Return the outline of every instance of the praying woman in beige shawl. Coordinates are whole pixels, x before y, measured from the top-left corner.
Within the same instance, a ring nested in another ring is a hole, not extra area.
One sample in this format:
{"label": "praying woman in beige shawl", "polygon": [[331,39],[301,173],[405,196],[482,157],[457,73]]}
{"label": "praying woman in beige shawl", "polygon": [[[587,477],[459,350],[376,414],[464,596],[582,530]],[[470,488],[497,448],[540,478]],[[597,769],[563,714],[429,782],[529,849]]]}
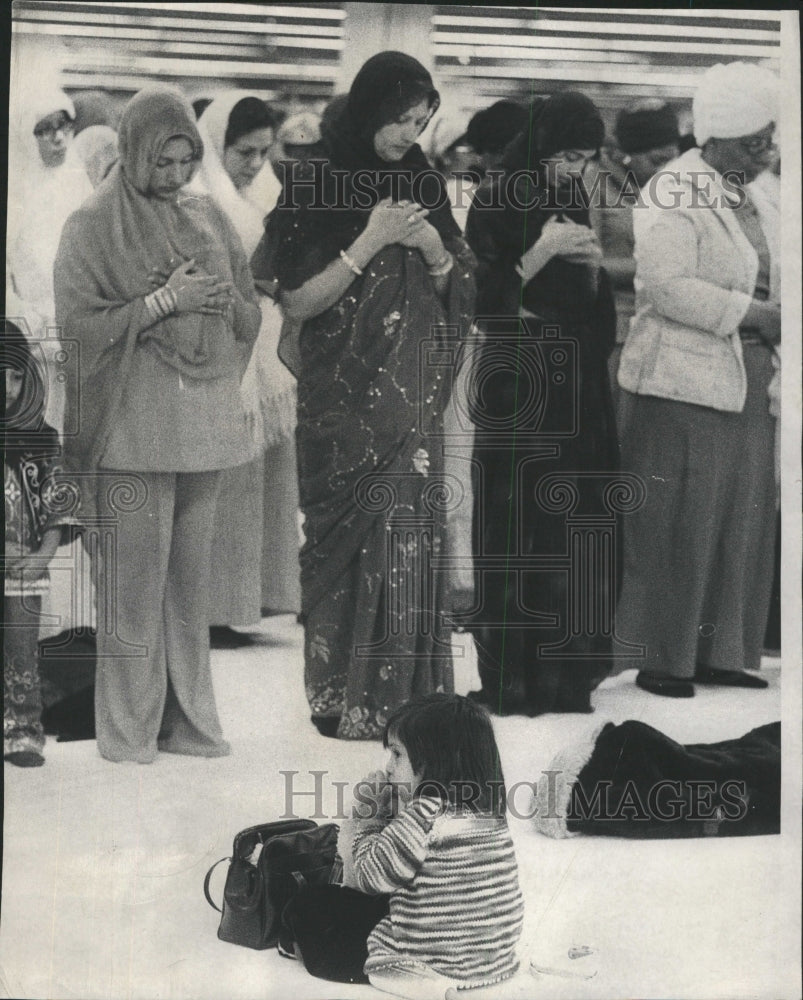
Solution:
{"label": "praying woman in beige shawl", "polygon": [[81,490],[87,542],[95,560],[98,591],[96,725],[98,750],[107,760],[153,762],[158,751],[213,757],[229,753],[217,716],[209,658],[209,575],[220,471],[242,464],[250,456],[251,440],[239,390],[259,328],[259,307],[245,252],[230,221],[211,199],[185,191],[203,155],[203,147],[189,102],[173,88],[150,87],[133,97],[122,114],[119,133],[120,162],[84,205],[66,222],[55,265],[56,316],[66,336],[79,342],[81,353],[80,386],[68,393],[67,408],[79,433],[65,441],[65,456]]}

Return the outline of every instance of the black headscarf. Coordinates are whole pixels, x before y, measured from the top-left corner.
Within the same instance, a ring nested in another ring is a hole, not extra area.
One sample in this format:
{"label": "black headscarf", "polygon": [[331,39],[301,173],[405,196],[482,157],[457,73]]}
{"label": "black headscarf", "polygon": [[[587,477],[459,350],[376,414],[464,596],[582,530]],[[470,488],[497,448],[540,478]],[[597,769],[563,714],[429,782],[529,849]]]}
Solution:
{"label": "black headscarf", "polygon": [[539,170],[541,161],[561,151],[576,149],[591,149],[599,151],[604,141],[605,133],[604,123],[594,103],[586,96],[578,92],[569,91],[546,99],[537,99],[531,104],[529,124],[511,144],[506,152],[502,165],[505,170]]}
{"label": "black headscarf", "polygon": [[[387,51],[370,58],[356,75],[347,98],[336,113],[326,116],[321,125],[324,163],[305,164],[285,172],[283,196],[270,221],[275,246],[281,246],[290,229],[301,225],[320,250],[300,261],[295,249],[274,259],[275,274],[284,288],[295,288],[324,267],[326,261],[350,244],[367,224],[371,211],[380,200],[390,196],[413,200],[417,190],[414,180],[426,171],[427,177],[421,180],[420,196],[430,210],[427,219],[445,240],[460,239],[460,230],[453,218],[443,178],[431,166],[416,142],[399,162],[389,163],[378,155],[374,147],[375,132],[424,99],[433,115],[441,101],[429,73],[415,58],[400,52]],[[317,170],[325,205],[340,205],[345,198],[345,208],[313,208],[310,181]],[[252,263],[256,277],[262,277],[260,263],[262,256],[259,247]],[[332,171],[346,171],[345,177],[337,178]],[[301,214],[290,205],[301,205]]]}
{"label": "black headscarf", "polygon": [[527,128],[530,116],[527,108],[513,101],[501,100],[488,107],[481,109],[472,117],[462,138],[477,154],[492,153],[498,154],[504,151],[510,142],[519,135],[522,130]]}
{"label": "black headscarf", "polygon": [[5,369],[12,369],[22,373],[23,379],[20,393],[16,401],[7,405],[3,420],[3,438],[4,460],[10,466],[17,466],[22,458],[34,454],[51,454],[58,450],[58,438],[55,431],[44,420],[46,394],[41,365],[34,356],[27,340],[21,330],[12,321],[4,320],[2,338],[0,345],[0,366],[5,380]]}
{"label": "black headscarf", "polygon": [[416,59],[401,52],[387,51],[370,58],[357,73],[340,113],[327,120],[322,129],[326,151],[335,167],[348,170],[369,169],[382,171],[403,168],[426,168],[430,165],[416,143],[398,163],[390,164],[379,156],[374,149],[374,136],[379,129],[421,101],[426,99],[431,117],[440,105],[440,98],[429,73]]}
{"label": "black headscarf", "polygon": [[[479,280],[478,311],[483,312],[508,311],[519,304],[537,314],[559,315],[565,318],[585,319],[597,312],[608,326],[613,305],[608,296],[607,278],[603,276],[599,295],[588,282],[588,271],[585,266],[554,257],[523,289],[515,268],[522,253],[536,242],[548,220],[555,215],[590,228],[588,201],[583,185],[574,184],[558,192],[549,189],[542,162],[558,152],[575,149],[599,151],[604,139],[604,123],[594,103],[580,92],[568,92],[546,99],[535,99],[530,108],[530,124],[508,147],[501,165],[506,174],[478,190],[467,224],[466,239],[482,261],[485,247],[492,246],[497,259],[493,274]],[[514,184],[511,175],[520,173]],[[601,296],[606,300],[602,309]]]}
{"label": "black headscarf", "polygon": [[663,103],[656,106],[650,104],[622,110],[617,118],[615,129],[617,144],[623,153],[633,155],[678,144],[680,137],[677,113],[671,105]]}
{"label": "black headscarf", "polygon": [[[586,192],[579,183],[559,192],[549,190],[542,162],[560,151],[579,149],[592,149],[598,154],[604,140],[604,124],[596,107],[590,99],[578,92],[567,92],[547,99],[536,99],[530,106],[530,123],[509,146],[500,165],[506,175],[479,190],[474,204],[502,205],[504,209],[484,209],[494,214],[493,224],[503,242],[508,242],[517,257],[535,242],[549,218],[556,214],[582,225],[590,225]],[[514,183],[509,175],[517,175]]]}

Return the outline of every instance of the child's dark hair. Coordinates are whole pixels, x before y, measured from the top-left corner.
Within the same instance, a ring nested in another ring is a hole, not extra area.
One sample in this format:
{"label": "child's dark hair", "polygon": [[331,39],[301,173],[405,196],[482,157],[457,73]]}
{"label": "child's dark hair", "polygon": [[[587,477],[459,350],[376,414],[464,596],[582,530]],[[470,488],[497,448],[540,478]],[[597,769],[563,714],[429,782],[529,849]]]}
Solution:
{"label": "child's dark hair", "polygon": [[33,349],[19,325],[9,318],[3,318],[0,339],[0,368],[13,370],[22,374],[22,385],[17,399],[11,402],[7,398],[5,412],[0,419],[5,462],[10,466],[36,454],[47,455],[58,454],[60,448],[57,433],[45,422],[46,390],[43,374],[45,361],[40,343],[33,341]]}
{"label": "child's dark hair", "polygon": [[386,748],[391,737],[396,737],[405,747],[414,773],[421,778],[413,794],[437,796],[453,805],[463,805],[472,811],[503,815],[506,807],[504,781],[500,758],[490,718],[482,707],[461,695],[434,694],[414,699],[397,709],[388,719],[383,739]]}
{"label": "child's dark hair", "polygon": [[45,404],[45,387],[39,363],[35,358],[27,339],[20,327],[11,319],[3,318],[0,339],[0,368],[20,372],[23,377],[23,389],[17,402],[7,407],[4,424],[4,430],[23,427],[30,429],[44,412]]}

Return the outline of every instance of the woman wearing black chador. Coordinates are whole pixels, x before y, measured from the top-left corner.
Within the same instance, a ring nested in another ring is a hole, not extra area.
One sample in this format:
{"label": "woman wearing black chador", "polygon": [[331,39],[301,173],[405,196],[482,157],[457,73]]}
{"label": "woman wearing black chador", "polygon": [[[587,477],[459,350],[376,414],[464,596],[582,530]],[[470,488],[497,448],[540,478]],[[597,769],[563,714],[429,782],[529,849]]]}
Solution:
{"label": "woman wearing black chador", "polygon": [[594,104],[581,94],[567,93],[532,105],[530,127],[511,145],[503,165],[506,175],[479,189],[469,215],[466,237],[478,259],[478,314],[486,336],[474,377],[473,415],[477,428],[474,458],[478,478],[474,524],[475,560],[480,582],[481,606],[470,625],[477,644],[482,690],[472,695],[499,713],[591,712],[590,693],[611,669],[611,625],[615,586],[614,532],[581,559],[573,558],[569,518],[587,525],[611,517],[604,501],[611,476],[618,469],[618,448],[606,363],[615,341],[615,309],[598,242],[590,227],[584,177],[604,139],[604,125]]}

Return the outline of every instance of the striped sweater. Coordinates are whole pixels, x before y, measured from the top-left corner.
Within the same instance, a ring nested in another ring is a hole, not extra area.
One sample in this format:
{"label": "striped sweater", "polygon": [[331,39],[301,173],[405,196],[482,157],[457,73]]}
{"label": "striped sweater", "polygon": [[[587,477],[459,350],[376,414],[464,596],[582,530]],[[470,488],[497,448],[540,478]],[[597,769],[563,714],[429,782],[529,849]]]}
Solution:
{"label": "striped sweater", "polygon": [[368,938],[367,974],[397,962],[420,963],[466,986],[488,985],[513,975],[517,969],[516,947],[522,930],[523,910],[514,849],[505,818],[456,812],[434,798],[422,797],[412,801],[400,815],[388,823],[380,819],[359,821],[352,843],[355,886],[368,894],[391,893],[390,914],[377,925]]}

